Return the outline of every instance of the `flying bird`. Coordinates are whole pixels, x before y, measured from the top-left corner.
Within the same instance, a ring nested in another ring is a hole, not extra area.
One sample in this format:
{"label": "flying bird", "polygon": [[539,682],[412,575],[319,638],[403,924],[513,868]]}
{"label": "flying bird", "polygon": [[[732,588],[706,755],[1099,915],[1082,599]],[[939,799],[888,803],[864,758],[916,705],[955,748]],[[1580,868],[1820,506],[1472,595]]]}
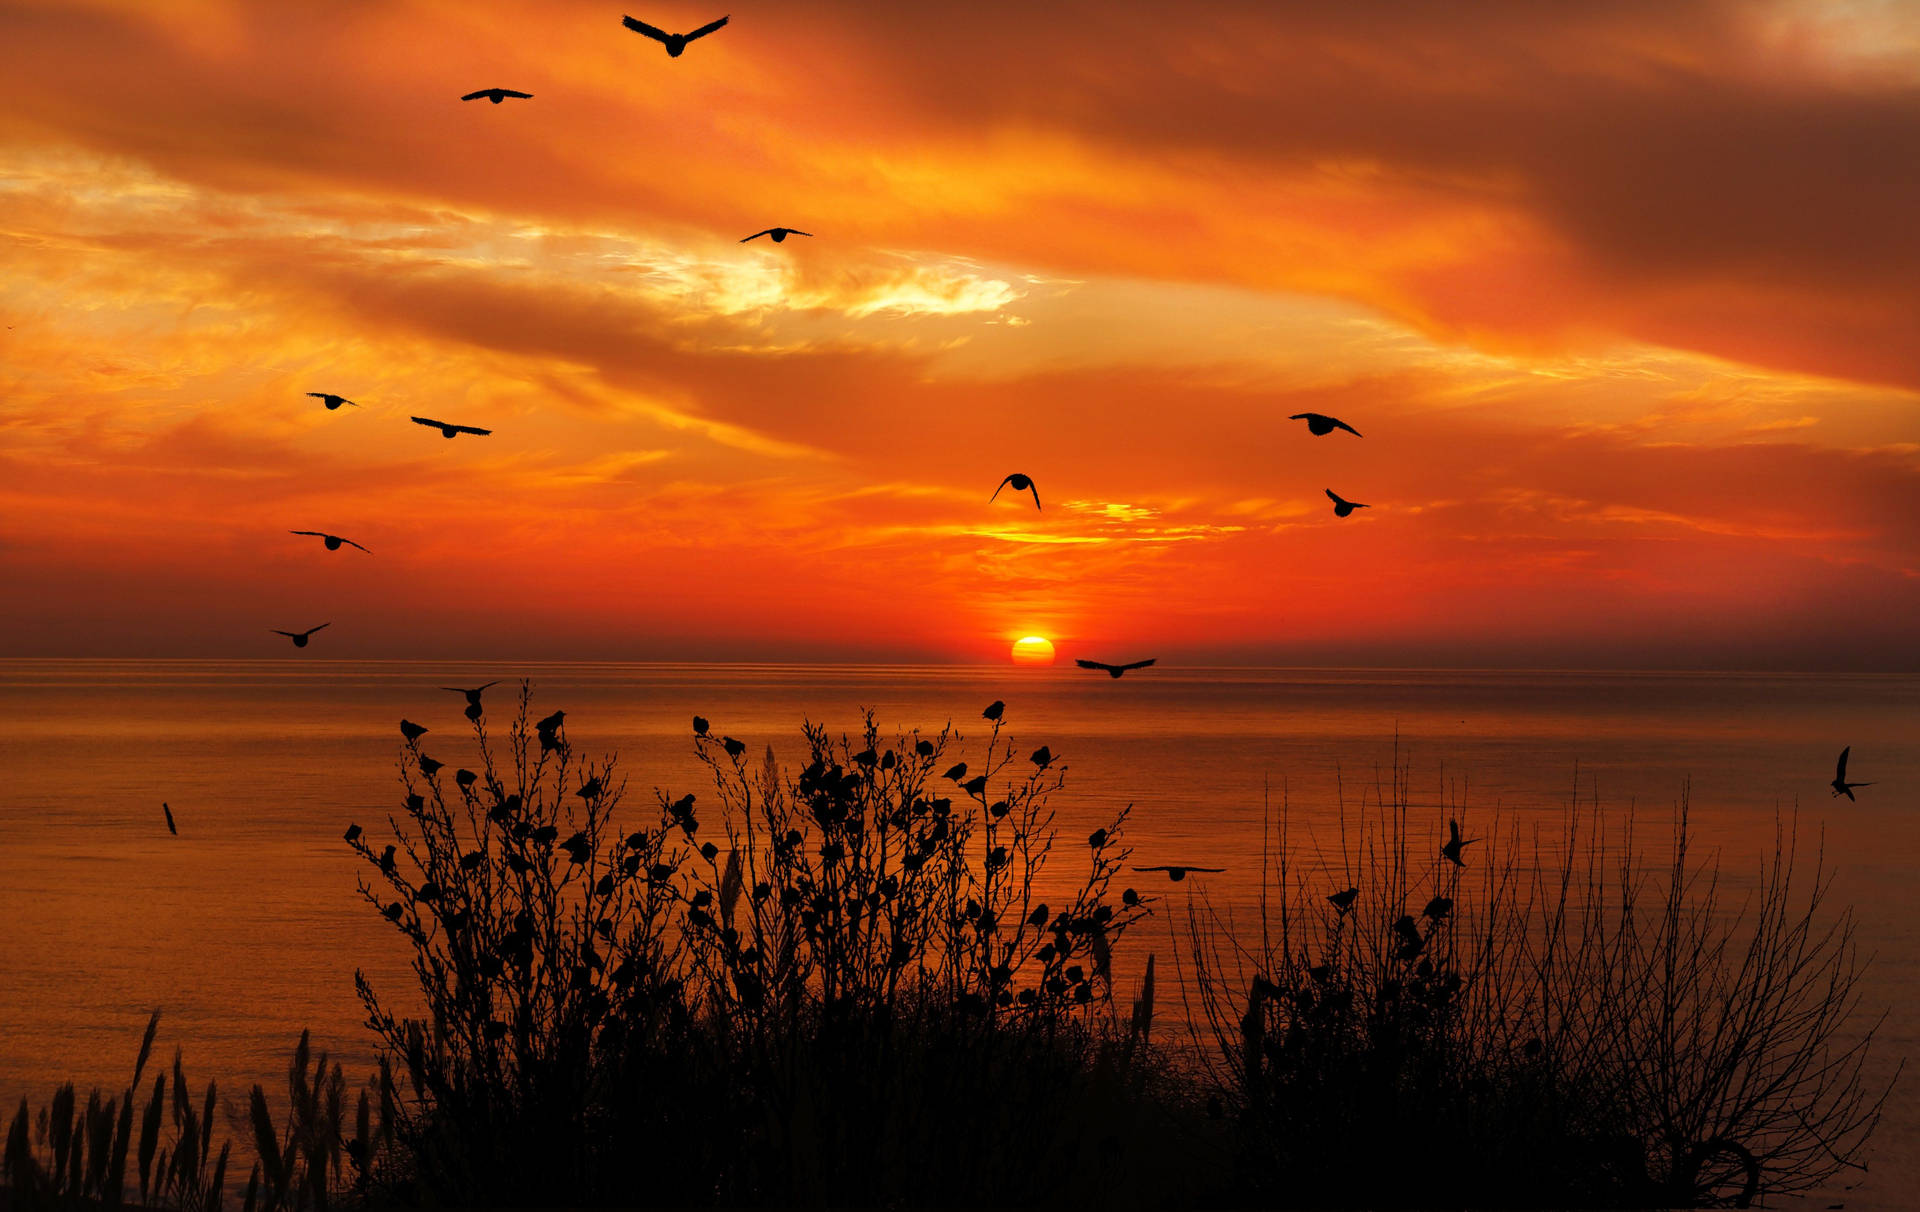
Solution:
{"label": "flying bird", "polygon": [[484,691],[494,685],[498,684],[498,679],[475,688],[439,687],[444,691],[460,693],[466,697],[467,703],[464,714],[471,720],[477,720],[482,712],[481,696]]}
{"label": "flying bird", "polygon": [[1171,882],[1181,882],[1191,873],[1221,873],[1226,869],[1181,865],[1161,865],[1143,867],[1137,866],[1132,869],[1138,872],[1166,872]]}
{"label": "flying bird", "polygon": [[1442,856],[1458,867],[1466,867],[1461,856],[1462,847],[1476,843],[1477,839],[1462,839],[1457,821],[1449,818],[1450,839],[1441,849]]}
{"label": "flying bird", "polygon": [[774,243],[781,243],[788,235],[796,235],[812,237],[813,234],[795,229],[783,227],[774,227],[754,234],[739,241],[743,243],[748,242],[761,236],[770,236]]}
{"label": "flying bird", "polygon": [[1343,518],[1349,516],[1355,509],[1371,507],[1364,503],[1352,502],[1345,500],[1330,489],[1325,490],[1327,497],[1334,502],[1334,511],[1337,517]]}
{"label": "flying bird", "polygon": [[485,98],[497,105],[503,102],[507,98],[531,99],[532,94],[504,88],[481,89],[465,95],[460,99],[467,101]]}
{"label": "flying bird", "polygon": [[326,409],[330,411],[336,410],[343,405],[358,407],[356,403],[336,394],[317,392],[306,392],[307,396],[322,400]]}
{"label": "flying bird", "polygon": [[177,836],[177,830],[174,818],[169,805],[163,801],[163,812],[165,815],[165,819],[170,835]]}
{"label": "flying bird", "polygon": [[447,423],[427,418],[415,416],[410,418],[414,423],[441,430],[442,436],[447,439],[452,439],[462,432],[483,436],[491,434],[491,430]]}
{"label": "flying bird", "polygon": [[1082,658],[1076,660],[1076,665],[1081,668],[1092,670],[1104,670],[1111,678],[1118,679],[1127,672],[1152,666],[1156,663],[1157,658],[1116,665]]}
{"label": "flying bird", "polygon": [[1032,479],[1024,473],[1013,473],[1005,477],[990,499],[990,503],[997,498],[998,492],[1009,486],[1013,487],[1016,492],[1023,491],[1031,491],[1037,510],[1041,508],[1041,503]]}
{"label": "flying bird", "polygon": [[293,530],[289,532],[297,535],[321,537],[327,550],[336,552],[344,544],[366,552],[369,550],[357,542],[339,536],[326,533],[308,530]]}
{"label": "flying bird", "polygon": [[303,648],[307,646],[311,635],[329,626],[331,623],[324,623],[304,632],[295,633],[277,629],[269,629],[272,633],[290,637],[295,648]]}
{"label": "flying bird", "polygon": [[724,16],[687,34],[670,34],[658,28],[623,14],[623,26],[662,43],[670,57],[678,57],[682,55],[688,43],[712,33],[728,24],[729,16]]}
{"label": "flying bird", "polygon": [[1322,414],[1308,412],[1300,414],[1294,414],[1288,419],[1307,420],[1310,433],[1316,436],[1324,436],[1331,433],[1335,428],[1345,430],[1357,437],[1361,436],[1359,432],[1339,419]]}
{"label": "flying bird", "polygon": [[1858,787],[1874,785],[1869,782],[1856,782],[1850,783],[1846,781],[1846,771],[1850,749],[1849,745],[1842,752],[1838,760],[1836,776],[1830,785],[1833,789],[1832,794],[1836,798],[1844,793],[1850,801],[1855,800],[1852,789]]}

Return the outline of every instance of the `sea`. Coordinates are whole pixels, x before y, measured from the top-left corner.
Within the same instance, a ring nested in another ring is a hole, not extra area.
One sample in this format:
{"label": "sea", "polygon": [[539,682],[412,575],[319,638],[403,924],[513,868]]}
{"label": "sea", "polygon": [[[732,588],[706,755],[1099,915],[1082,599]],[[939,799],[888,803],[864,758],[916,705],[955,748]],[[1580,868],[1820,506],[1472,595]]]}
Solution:
{"label": "sea", "polygon": [[[476,754],[458,688],[500,680],[485,696],[490,724],[505,724],[522,680],[531,684],[535,715],[561,708],[576,751],[618,755],[632,812],[650,811],[655,792],[711,794],[711,777],[694,755],[692,717],[796,766],[805,722],[856,733],[869,711],[884,732],[954,728],[962,756],[977,755],[990,729],[982,709],[1004,701],[1003,733],[1022,756],[1044,743],[1064,769],[1065,786],[1052,797],[1063,865],[1084,854],[1084,835],[1126,809],[1131,864],[1225,867],[1175,885],[1156,873],[1123,872],[1123,880],[1157,896],[1154,913],[1115,952],[1115,988],[1123,999],[1149,952],[1161,973],[1163,1021],[1180,1020],[1190,909],[1251,932],[1274,867],[1275,822],[1284,819],[1293,879],[1341,876],[1355,830],[1405,781],[1408,834],[1441,844],[1450,816],[1489,848],[1563,837],[1570,813],[1631,820],[1652,870],[1665,861],[1678,804],[1687,802],[1695,859],[1717,866],[1736,909],[1784,832],[1830,879],[1825,914],[1849,912],[1865,968],[1856,1031],[1878,1024],[1868,1077],[1894,1086],[1863,1171],[1781,1206],[1902,1207],[1920,1184],[1920,1072],[1893,1079],[1920,1039],[1920,678],[1912,675],[1150,667],[1119,679],[1066,667],[737,665],[283,660],[233,661],[0,660],[0,1107],[41,1106],[63,1080],[115,1094],[126,1086],[147,1016],[161,1010],[160,1059],[179,1049],[191,1084],[215,1080],[230,1100],[258,1082],[283,1097],[287,1056],[302,1029],[359,1081],[377,1055],[352,983],[357,969],[403,1006],[412,978],[393,932],[357,894],[358,861],[341,839],[349,821],[377,834],[400,805],[401,718],[428,726],[421,748],[455,767]],[[1857,803],[1828,791],[1841,748],[1850,747]]]}

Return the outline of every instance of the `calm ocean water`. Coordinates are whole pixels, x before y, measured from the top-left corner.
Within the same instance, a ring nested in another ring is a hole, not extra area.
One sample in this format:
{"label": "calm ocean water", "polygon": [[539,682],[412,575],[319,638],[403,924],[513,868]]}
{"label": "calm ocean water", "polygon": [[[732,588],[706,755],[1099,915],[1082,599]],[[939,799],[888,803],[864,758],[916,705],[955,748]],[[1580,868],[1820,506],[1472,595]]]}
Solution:
{"label": "calm ocean water", "polygon": [[[460,698],[435,687],[532,677],[539,711],[566,708],[570,740],[585,753],[618,752],[637,806],[656,788],[705,793],[708,785],[689,744],[691,715],[784,759],[798,755],[803,718],[851,731],[868,708],[885,728],[956,726],[977,740],[985,703],[1004,698],[1010,730],[1024,750],[1046,742],[1070,767],[1058,817],[1065,836],[1079,836],[1130,802],[1136,863],[1194,862],[1230,868],[1204,886],[1214,901],[1246,917],[1258,880],[1264,794],[1288,800],[1303,863],[1336,848],[1335,805],[1369,802],[1398,754],[1410,767],[1416,825],[1443,834],[1448,804],[1462,804],[1469,830],[1531,828],[1555,835],[1574,791],[1608,809],[1638,808],[1643,846],[1662,847],[1674,804],[1688,780],[1699,852],[1715,849],[1736,888],[1771,847],[1776,813],[1797,814],[1804,853],[1823,838],[1836,903],[1856,908],[1860,946],[1873,957],[1865,1002],[1888,1010],[1875,1069],[1888,1073],[1920,1040],[1920,937],[1913,888],[1920,852],[1920,678],[1901,676],[1340,671],[1158,668],[1120,680],[1065,669],[332,662],[155,662],[0,660],[0,1106],[43,1100],[60,1079],[123,1088],[148,1011],[163,1008],[162,1046],[183,1048],[190,1081],[217,1078],[229,1093],[282,1080],[287,1052],[303,1026],[357,1072],[372,1061],[351,977],[362,966],[382,989],[403,993],[410,979],[389,932],[354,893],[355,863],[339,838],[350,818],[372,827],[398,802],[399,717],[428,724],[427,752],[458,765],[473,752]],[[1893,1206],[1920,1183],[1920,1103],[1911,1080],[1896,1091],[1853,1206]],[[1830,799],[1825,785],[1841,746],[1853,746],[1852,777],[1875,782],[1856,805]],[[1127,946],[1133,956],[1174,950],[1165,913]],[[512,684],[489,691],[490,717],[505,721]],[[1182,907],[1197,881],[1167,891],[1166,909]],[[160,801],[172,804],[182,835],[167,836]]]}

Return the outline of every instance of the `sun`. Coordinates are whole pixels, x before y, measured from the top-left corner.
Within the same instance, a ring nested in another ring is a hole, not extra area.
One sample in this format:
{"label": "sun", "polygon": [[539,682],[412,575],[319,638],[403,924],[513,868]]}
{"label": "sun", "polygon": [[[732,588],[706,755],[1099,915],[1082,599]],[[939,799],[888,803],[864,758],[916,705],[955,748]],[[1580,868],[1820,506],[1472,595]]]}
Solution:
{"label": "sun", "polygon": [[1026,636],[1016,641],[1011,647],[1011,658],[1015,664],[1028,665],[1052,665],[1055,659],[1055,649],[1053,644],[1042,636]]}

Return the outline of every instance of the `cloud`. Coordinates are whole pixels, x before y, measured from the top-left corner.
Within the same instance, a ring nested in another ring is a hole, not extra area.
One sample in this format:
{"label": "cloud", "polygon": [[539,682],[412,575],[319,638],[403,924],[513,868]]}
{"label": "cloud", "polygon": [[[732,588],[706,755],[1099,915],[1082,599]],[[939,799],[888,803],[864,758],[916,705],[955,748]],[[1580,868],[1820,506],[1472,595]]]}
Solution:
{"label": "cloud", "polygon": [[[0,56],[15,103],[0,114],[0,435],[0,559],[33,592],[0,609],[21,650],[243,650],[263,617],[323,604],[366,620],[340,629],[342,652],[524,643],[553,654],[975,653],[1016,625],[1061,638],[1299,656],[1592,653],[1816,661],[1910,652],[1920,553],[1918,291],[1915,51],[1869,12],[1726,4],[1211,6],[1173,20],[1147,5],[792,6],[742,19],[683,61],[644,53],[595,5],[150,6],[99,2],[0,4]],[[324,564],[278,541],[291,525],[366,536],[379,562]],[[992,484],[1015,466],[1039,480],[1045,514],[987,512]],[[449,444],[404,422],[414,412],[488,425],[495,437]],[[1309,439],[1286,416],[1308,410],[1353,418],[1366,440]],[[523,86],[537,101],[498,109],[453,100],[482,82]],[[771,248],[736,241],[776,221],[819,233]],[[365,407],[326,414],[305,390],[342,390]],[[1327,510],[1327,487],[1375,507],[1343,521]]]}

